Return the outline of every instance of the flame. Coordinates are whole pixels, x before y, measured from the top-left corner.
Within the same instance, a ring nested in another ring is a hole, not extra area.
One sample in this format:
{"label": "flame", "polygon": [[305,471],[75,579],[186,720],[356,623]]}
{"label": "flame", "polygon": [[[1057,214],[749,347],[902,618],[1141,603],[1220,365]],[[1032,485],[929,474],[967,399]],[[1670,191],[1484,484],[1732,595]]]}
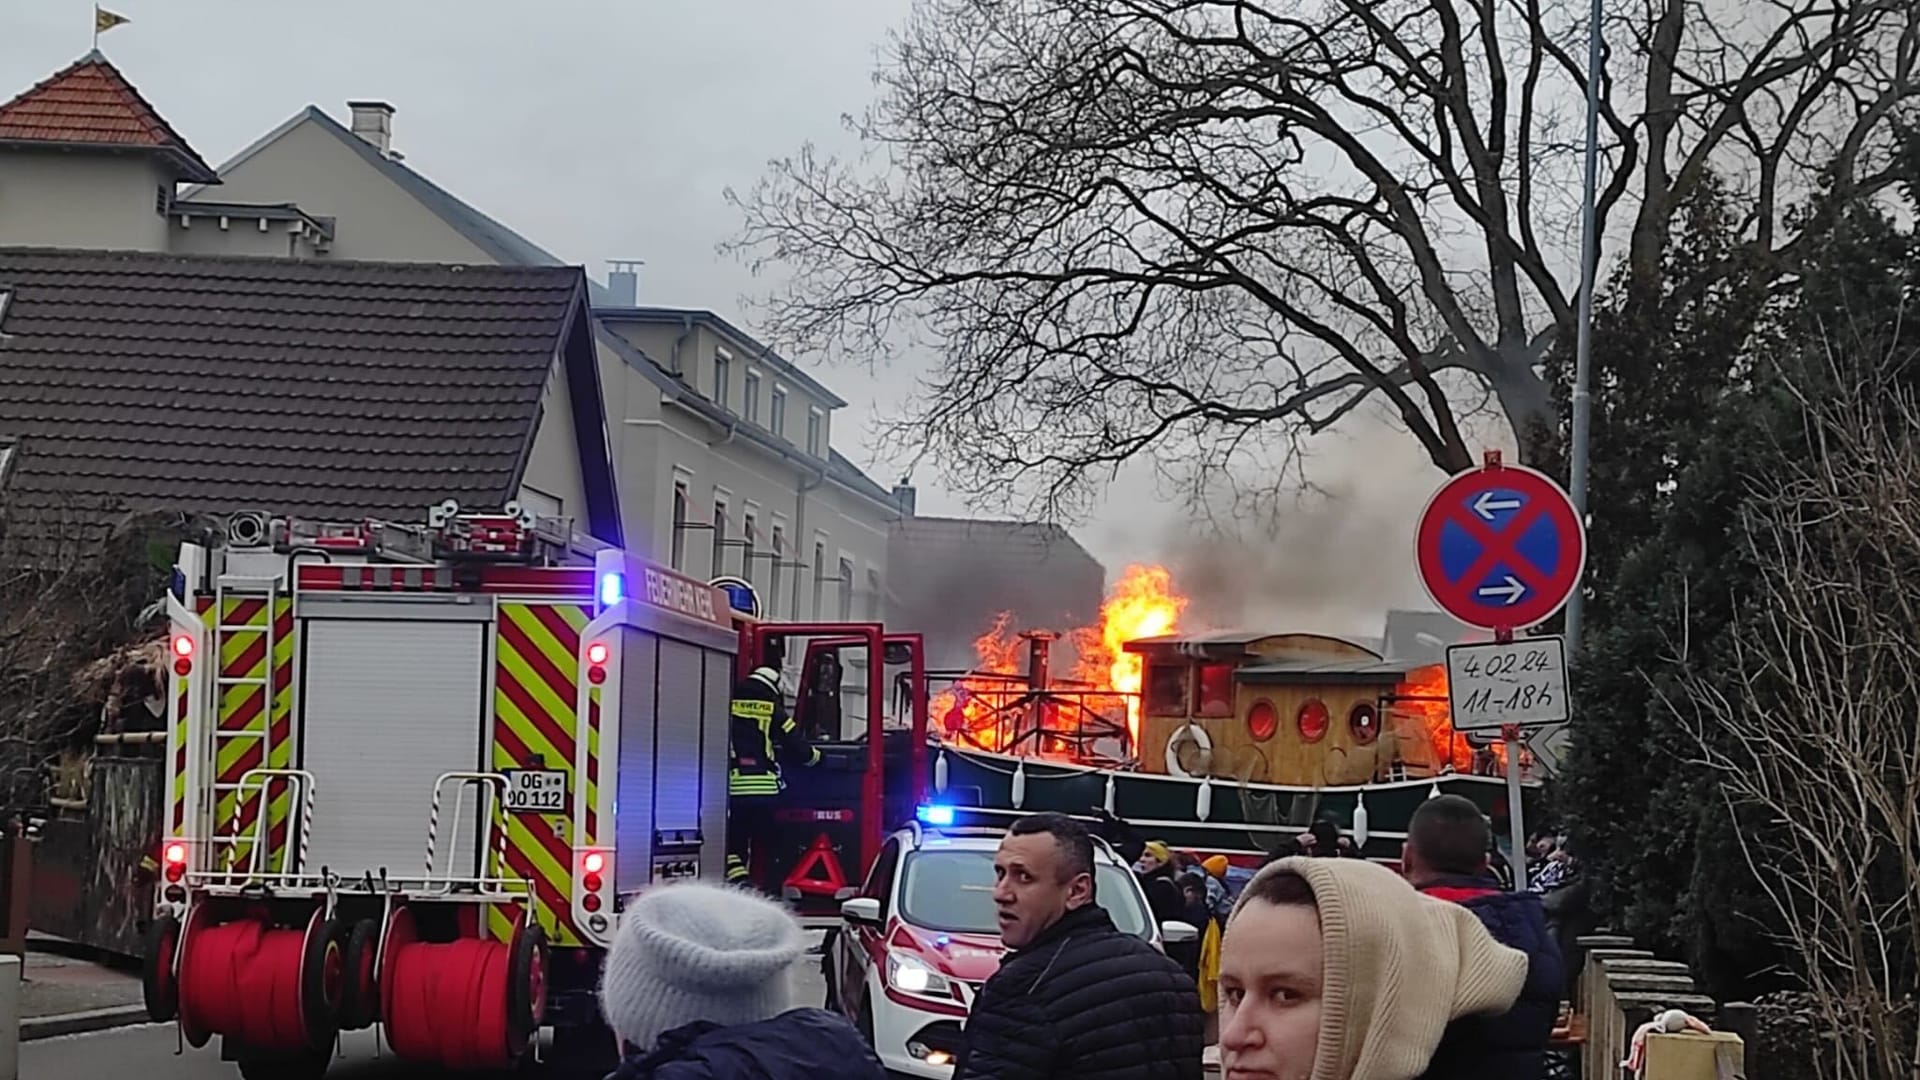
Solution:
{"label": "flame", "polygon": [[1128,641],[1178,632],[1179,618],[1189,601],[1174,591],[1170,571],[1158,565],[1129,565],[1111,591],[1101,613],[1100,643],[1107,658],[1105,686],[1129,695],[1125,700],[1130,745],[1137,745],[1140,729],[1140,692],[1142,688],[1143,663],[1141,657],[1123,650]]}
{"label": "flame", "polygon": [[[1112,698],[1092,694],[1079,699],[1088,707],[1117,720],[1124,712],[1130,745],[1137,745],[1142,665],[1140,658],[1124,651],[1126,641],[1178,631],[1178,621],[1189,600],[1175,591],[1169,570],[1155,565],[1129,565],[1108,593],[1099,623],[1069,630],[1053,645],[1056,670],[1067,653],[1073,658],[1069,673],[1053,685],[1114,692]],[[976,660],[971,673],[932,697],[931,712],[934,728],[943,738],[964,741],[988,750],[1005,750],[1018,725],[1004,708],[1026,691],[1027,644],[1010,625],[1010,613],[1000,613],[990,628],[973,641]],[[1042,719],[1043,730],[1056,729],[1069,720],[1049,706]],[[1037,749],[1045,754],[1051,743],[1043,738]]]}
{"label": "flame", "polygon": [[[1411,731],[1406,723],[1398,724],[1396,734],[1401,741],[1403,758],[1411,763],[1428,763],[1435,772],[1449,765],[1458,773],[1474,772],[1474,758],[1478,749],[1452,727],[1446,666],[1441,664],[1413,670],[1398,689],[1392,712],[1399,720],[1411,722]],[[1496,765],[1504,776],[1505,747],[1497,743],[1490,747]]]}

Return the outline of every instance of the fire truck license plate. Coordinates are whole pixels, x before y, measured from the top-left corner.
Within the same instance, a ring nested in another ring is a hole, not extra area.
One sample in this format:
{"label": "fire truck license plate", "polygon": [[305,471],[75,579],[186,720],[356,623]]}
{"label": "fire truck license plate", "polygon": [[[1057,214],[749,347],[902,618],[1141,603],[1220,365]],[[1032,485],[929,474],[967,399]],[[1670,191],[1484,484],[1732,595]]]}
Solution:
{"label": "fire truck license plate", "polygon": [[506,774],[508,781],[506,810],[517,813],[552,813],[565,811],[566,785],[566,774],[559,771],[509,770]]}

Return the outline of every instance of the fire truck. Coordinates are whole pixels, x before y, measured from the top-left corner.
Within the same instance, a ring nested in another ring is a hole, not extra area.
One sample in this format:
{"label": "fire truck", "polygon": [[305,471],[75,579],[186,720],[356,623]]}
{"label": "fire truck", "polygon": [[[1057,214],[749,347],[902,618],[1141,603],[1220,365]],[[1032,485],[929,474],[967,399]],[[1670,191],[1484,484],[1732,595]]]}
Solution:
{"label": "fire truck", "polygon": [[[918,639],[869,624],[777,625],[735,613],[722,590],[574,534],[569,523],[519,511],[473,515],[448,502],[429,511],[427,524],[330,523],[235,513],[217,541],[183,544],[170,584],[165,807],[144,978],[148,1012],[198,1050],[213,1040],[246,1078],[320,1076],[333,1058],[339,1032],[371,1028],[407,1062],[453,1070],[497,1070],[531,1061],[551,1028],[551,1053],[597,1063],[613,1050],[593,997],[602,957],[625,899],[654,882],[724,877],[729,697],[736,678],[803,641],[808,657],[868,648],[868,728],[864,738],[830,747],[827,794],[798,809],[797,848],[759,869],[795,900],[836,903],[876,853],[888,816],[909,815],[925,784],[902,773],[924,764],[925,694]],[[899,754],[888,799],[882,709],[888,660],[919,678],[909,733],[922,752]]]}

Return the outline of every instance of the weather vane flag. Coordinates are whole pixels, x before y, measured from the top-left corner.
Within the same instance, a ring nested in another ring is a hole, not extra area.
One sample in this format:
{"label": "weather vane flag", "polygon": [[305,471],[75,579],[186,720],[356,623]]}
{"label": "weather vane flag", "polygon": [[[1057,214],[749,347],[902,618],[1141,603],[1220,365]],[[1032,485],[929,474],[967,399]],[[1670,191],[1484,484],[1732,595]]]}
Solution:
{"label": "weather vane flag", "polygon": [[127,17],[104,9],[95,4],[95,17],[93,39],[96,48],[100,34],[130,21]]}

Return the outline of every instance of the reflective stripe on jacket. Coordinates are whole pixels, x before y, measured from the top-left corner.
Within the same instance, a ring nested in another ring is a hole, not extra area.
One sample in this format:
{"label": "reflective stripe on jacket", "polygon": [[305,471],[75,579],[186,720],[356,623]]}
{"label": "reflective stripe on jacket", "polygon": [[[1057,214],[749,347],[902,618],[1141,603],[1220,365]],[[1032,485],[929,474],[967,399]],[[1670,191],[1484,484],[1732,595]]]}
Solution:
{"label": "reflective stripe on jacket", "polygon": [[730,747],[729,796],[772,796],[784,790],[782,763],[809,767],[820,760],[819,750],[809,744],[787,712],[777,690],[758,679],[748,677],[737,686],[730,708]]}

